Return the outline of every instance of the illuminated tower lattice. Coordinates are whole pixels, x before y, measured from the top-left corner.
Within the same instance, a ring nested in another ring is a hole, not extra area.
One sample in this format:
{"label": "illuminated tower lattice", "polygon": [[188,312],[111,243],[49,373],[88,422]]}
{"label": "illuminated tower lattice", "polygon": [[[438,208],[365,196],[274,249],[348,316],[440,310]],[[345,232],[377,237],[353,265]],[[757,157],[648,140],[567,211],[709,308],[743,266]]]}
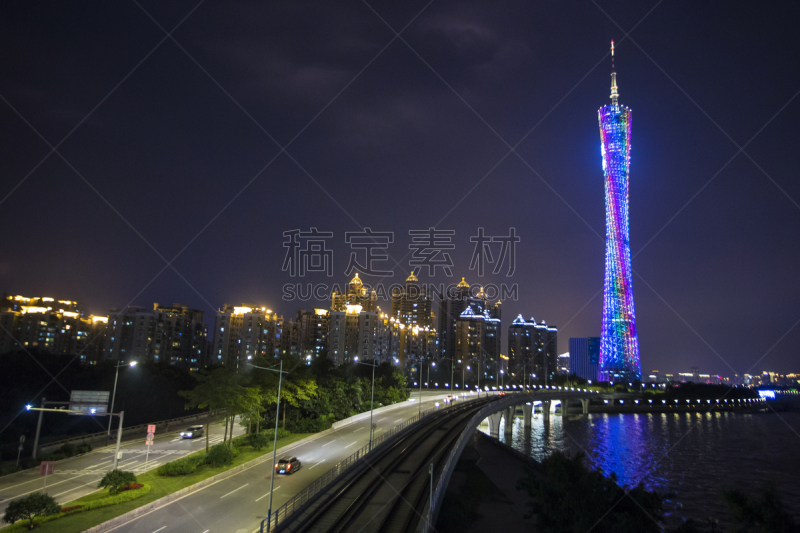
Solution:
{"label": "illuminated tower lattice", "polygon": [[618,90],[614,68],[614,46],[612,40],[611,47],[612,67],[611,104],[599,109],[599,121],[602,146],[602,162],[605,179],[606,217],[606,238],[603,316],[598,380],[603,381],[630,381],[641,378],[641,371],[633,296],[629,234],[629,211],[628,207],[629,181],[631,110],[618,104]]}

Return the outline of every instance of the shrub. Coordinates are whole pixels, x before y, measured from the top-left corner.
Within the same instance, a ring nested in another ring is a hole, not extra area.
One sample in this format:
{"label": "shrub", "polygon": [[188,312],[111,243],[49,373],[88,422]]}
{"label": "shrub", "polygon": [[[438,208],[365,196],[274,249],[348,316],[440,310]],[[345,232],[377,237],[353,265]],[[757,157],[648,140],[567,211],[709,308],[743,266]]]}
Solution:
{"label": "shrub", "polygon": [[[60,512],[40,517],[34,522],[37,525],[74,514],[82,512],[126,502],[145,495],[151,490],[150,486],[146,484],[140,489],[127,491],[113,496],[91,501],[86,504],[73,506],[66,508],[62,508]],[[11,529],[13,532],[17,529]]]}
{"label": "shrub", "polygon": [[235,447],[239,446],[252,445],[252,438],[256,436],[252,434],[244,434],[233,438],[233,443]]}
{"label": "shrub", "polygon": [[[331,428],[334,421],[333,414],[329,415],[324,415],[318,418],[303,418],[291,422],[291,430],[297,433],[316,433]],[[279,438],[282,438],[279,431]]]}
{"label": "shrub", "polygon": [[62,445],[62,446],[59,451],[66,457],[70,457],[76,454],[76,445],[67,443],[67,444]]}
{"label": "shrub", "polygon": [[92,445],[88,443],[84,443],[77,446],[76,451],[76,453],[80,454],[84,454],[89,452],[93,449]]}
{"label": "shrub", "polygon": [[211,447],[205,458],[206,463],[213,467],[217,467],[233,463],[234,454],[228,447],[228,443],[220,443]]}
{"label": "shrub", "polygon": [[0,466],[0,476],[1,476],[16,472],[22,469],[21,465],[19,467],[15,464],[10,464],[5,466]]}
{"label": "shrub", "polygon": [[124,486],[136,482],[136,475],[132,472],[121,471],[117,469],[106,473],[98,484],[98,488],[108,488],[110,495],[115,495],[121,491]]}
{"label": "shrub", "polygon": [[251,444],[256,451],[260,450],[268,445],[269,441],[263,431],[253,436],[251,440]]}
{"label": "shrub", "polygon": [[24,497],[13,500],[7,506],[3,519],[7,523],[13,523],[19,520],[29,519],[29,529],[33,529],[34,525],[33,521],[35,517],[59,513],[61,509],[53,497],[43,493],[35,492]]}
{"label": "shrub", "polygon": [[205,458],[205,454],[195,454],[170,462],[160,466],[156,470],[156,474],[163,476],[182,476],[194,472],[198,465],[202,463]]}

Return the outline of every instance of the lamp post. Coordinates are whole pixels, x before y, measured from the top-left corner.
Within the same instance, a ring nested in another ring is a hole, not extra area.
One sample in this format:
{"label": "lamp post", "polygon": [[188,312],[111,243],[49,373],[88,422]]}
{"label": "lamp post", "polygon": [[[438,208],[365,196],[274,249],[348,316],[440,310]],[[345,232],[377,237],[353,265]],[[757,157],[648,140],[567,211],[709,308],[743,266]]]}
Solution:
{"label": "lamp post", "polygon": [[375,379],[375,368],[376,366],[374,358],[372,364],[364,363],[357,361],[354,361],[358,364],[364,364],[362,365],[372,366],[372,386],[371,397],[370,420],[370,434],[369,449],[371,452],[373,441],[374,436],[373,421],[374,399]]}
{"label": "lamp post", "polygon": [[421,414],[422,394],[422,377],[421,379],[422,371],[422,363],[420,360],[419,367],[419,418],[421,418]]}
{"label": "lamp post", "polygon": [[430,388],[429,384],[430,382],[430,372],[431,364],[434,368],[436,365],[436,363],[434,362],[429,362],[428,365],[427,374],[427,378],[426,387]]}
{"label": "lamp post", "polygon": [[280,398],[282,382],[282,376],[284,372],[282,369],[283,362],[281,359],[279,370],[265,367],[261,367],[247,363],[252,367],[275,372],[279,372],[279,383],[277,399],[276,421],[274,434],[273,453],[273,458],[271,472],[270,494],[267,521],[267,529],[269,530],[271,526],[271,514],[273,499],[275,472],[275,467],[277,456],[277,435],[280,411]]}
{"label": "lamp post", "polygon": [[[114,385],[113,390],[111,407],[110,412],[113,413],[114,409],[114,404],[119,372],[119,369],[123,361],[118,361],[116,368]],[[107,431],[106,447],[109,443],[111,424],[114,416],[110,416]],[[136,366],[137,362],[132,360],[129,364],[130,368]]]}

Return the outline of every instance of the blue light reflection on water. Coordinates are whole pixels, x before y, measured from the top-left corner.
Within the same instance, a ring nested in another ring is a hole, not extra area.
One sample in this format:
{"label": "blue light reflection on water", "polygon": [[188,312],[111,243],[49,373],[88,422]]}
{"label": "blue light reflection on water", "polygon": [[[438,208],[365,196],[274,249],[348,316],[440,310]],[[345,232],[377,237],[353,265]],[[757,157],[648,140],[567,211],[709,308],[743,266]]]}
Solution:
{"label": "blue light reflection on water", "polygon": [[[540,461],[557,449],[572,454],[584,450],[590,466],[601,470],[607,475],[613,472],[622,486],[636,486],[641,480],[646,488],[664,493],[674,493],[675,497],[667,501],[667,523],[673,525],[686,518],[704,521],[711,516],[724,524],[728,513],[720,496],[723,489],[736,488],[755,494],[766,481],[774,481],[784,502],[796,516],[800,516],[800,484],[796,484],[796,476],[800,471],[800,439],[795,432],[800,433],[800,413],[764,413],[750,414],[726,412],[705,413],[593,414],[586,416],[551,416],[548,425],[540,415],[534,419],[530,433],[524,431],[521,418],[516,417],[510,445]],[[505,437],[501,429],[500,438],[505,443]]]}

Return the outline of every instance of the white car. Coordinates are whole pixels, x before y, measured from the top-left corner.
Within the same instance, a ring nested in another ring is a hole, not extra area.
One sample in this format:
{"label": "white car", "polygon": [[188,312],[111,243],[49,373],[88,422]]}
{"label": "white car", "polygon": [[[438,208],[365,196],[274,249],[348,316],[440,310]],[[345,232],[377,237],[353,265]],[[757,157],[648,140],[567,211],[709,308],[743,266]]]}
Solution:
{"label": "white car", "polygon": [[192,426],[188,428],[184,431],[180,432],[180,437],[191,439],[203,436],[204,430],[202,425],[198,425],[196,426]]}

